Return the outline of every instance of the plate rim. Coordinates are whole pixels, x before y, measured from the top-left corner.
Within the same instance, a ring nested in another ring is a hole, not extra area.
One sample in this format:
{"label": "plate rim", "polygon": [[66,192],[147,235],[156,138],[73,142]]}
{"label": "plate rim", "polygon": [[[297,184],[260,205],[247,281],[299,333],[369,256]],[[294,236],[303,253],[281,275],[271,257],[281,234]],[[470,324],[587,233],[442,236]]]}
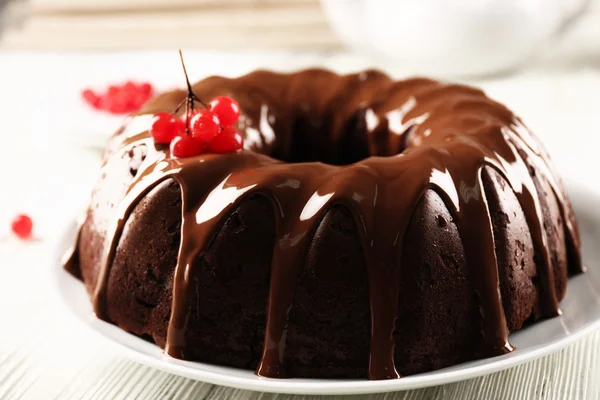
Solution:
{"label": "plate rim", "polygon": [[[146,341],[121,329],[114,325],[100,320],[93,314],[86,317],[78,313],[70,303],[62,288],[66,285],[78,285],[86,300],[90,301],[83,284],[61,267],[60,260],[74,238],[76,225],[73,219],[69,224],[65,225],[55,244],[51,265],[51,284],[55,298],[61,305],[63,311],[106,342],[128,358],[140,363],[166,372],[207,383],[239,389],[281,394],[330,395],[365,394],[402,391],[441,385],[478,377],[512,368],[538,359],[558,351],[600,328],[600,318],[561,338],[542,346],[526,350],[522,354],[516,353],[509,357],[500,356],[456,364],[464,366],[454,370],[443,369],[407,376],[400,379],[369,381],[363,380],[299,379],[277,379],[258,377],[251,371],[239,370],[248,373],[248,378],[214,371],[189,368],[185,363],[192,363],[212,367],[221,367],[211,364],[198,362],[171,360],[166,356],[158,358],[135,349],[107,334],[105,330],[115,330],[118,337],[125,335],[132,340]],[[571,199],[577,198],[577,203],[596,204],[600,201],[600,195],[578,184],[571,184],[568,191]],[[570,277],[569,282],[586,279],[587,273]],[[553,320],[539,321],[536,326]]]}

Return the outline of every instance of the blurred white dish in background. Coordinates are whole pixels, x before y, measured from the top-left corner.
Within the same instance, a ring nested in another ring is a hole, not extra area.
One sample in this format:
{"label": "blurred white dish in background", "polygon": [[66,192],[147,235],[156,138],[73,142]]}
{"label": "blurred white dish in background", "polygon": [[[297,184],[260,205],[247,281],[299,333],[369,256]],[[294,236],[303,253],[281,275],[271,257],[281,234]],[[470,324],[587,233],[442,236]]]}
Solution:
{"label": "blurred white dish in background", "polygon": [[418,73],[452,76],[488,75],[512,69],[520,65],[541,45],[549,41],[582,12],[589,0],[572,0],[567,2],[560,0],[321,0],[324,10],[339,38],[351,47],[364,52],[379,54],[400,63],[404,67]]}

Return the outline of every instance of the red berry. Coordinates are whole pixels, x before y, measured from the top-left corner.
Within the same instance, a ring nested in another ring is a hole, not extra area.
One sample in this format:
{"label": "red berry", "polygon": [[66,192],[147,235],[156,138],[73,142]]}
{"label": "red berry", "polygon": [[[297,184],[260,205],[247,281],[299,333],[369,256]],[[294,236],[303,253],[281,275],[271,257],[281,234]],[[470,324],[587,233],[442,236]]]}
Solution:
{"label": "red berry", "polygon": [[110,97],[111,97],[120,93],[121,92],[121,88],[115,85],[110,85],[107,90],[106,95]]}
{"label": "red berry", "polygon": [[202,154],[204,150],[204,144],[196,140],[189,135],[185,135],[181,136],[176,136],[172,141],[170,147],[172,157],[183,158],[196,156]]}
{"label": "red berry", "polygon": [[220,121],[223,126],[230,126],[236,124],[239,118],[240,114],[240,110],[239,105],[235,100],[230,97],[226,96],[218,96],[211,101],[209,105],[210,110],[214,112],[218,117]]}
{"label": "red berry", "polygon": [[139,100],[136,95],[131,95],[133,96],[128,96],[125,100],[125,104],[128,112],[132,112],[136,110],[138,107]]}
{"label": "red berry", "polygon": [[188,123],[188,119],[190,122],[193,117],[199,110],[194,109],[190,109],[188,112],[181,115],[181,120],[183,123],[184,128],[185,128],[187,123]]}
{"label": "red berry", "polygon": [[99,102],[97,108],[100,110],[108,111],[111,103],[111,99],[108,97],[104,95],[99,98]]}
{"label": "red berry", "polygon": [[156,143],[170,143],[177,135],[181,133],[181,125],[178,121],[176,117],[167,112],[160,112],[155,114],[152,122],[150,133]]}
{"label": "red berry", "polygon": [[108,111],[112,112],[116,114],[120,114],[128,112],[129,108],[128,104],[129,98],[128,94],[122,91],[111,96],[108,96]]}
{"label": "red berry", "polygon": [[89,89],[87,89],[82,92],[82,96],[86,102],[90,105],[95,108],[98,108],[100,104],[101,99],[102,98],[95,93],[95,92]]}
{"label": "red berry", "polygon": [[150,83],[146,82],[139,84],[139,89],[140,93],[142,93],[148,96],[149,97],[152,95],[153,91],[153,87]]}
{"label": "red berry", "polygon": [[131,93],[131,98],[130,100],[132,104],[133,110],[131,111],[137,111],[150,99],[150,95],[141,92],[137,92],[132,94]]}
{"label": "red berry", "polygon": [[180,119],[176,118],[175,119],[175,128],[176,136],[183,135],[186,133],[186,129],[185,122]]}
{"label": "red berry", "polygon": [[131,81],[126,81],[120,88],[121,91],[124,92],[132,92],[136,91],[137,87],[135,83]]}
{"label": "red berry", "polygon": [[13,219],[11,224],[11,228],[14,234],[21,239],[25,240],[31,237],[33,227],[33,223],[32,219],[28,216],[24,214],[20,214]]}
{"label": "red berry", "polygon": [[128,81],[122,86],[122,90],[126,92],[135,93],[139,91],[139,85],[136,83],[132,81]]}
{"label": "red berry", "polygon": [[197,140],[207,142],[214,138],[221,130],[220,121],[216,114],[209,110],[200,110],[193,115],[190,121],[190,129],[193,137]]}
{"label": "red berry", "polygon": [[112,102],[108,107],[108,111],[115,114],[122,114],[126,113],[126,108],[125,104],[118,102]]}
{"label": "red berry", "polygon": [[208,144],[208,150],[213,153],[224,153],[233,152],[242,149],[243,145],[243,137],[234,127],[228,126],[222,129],[221,133],[214,137]]}

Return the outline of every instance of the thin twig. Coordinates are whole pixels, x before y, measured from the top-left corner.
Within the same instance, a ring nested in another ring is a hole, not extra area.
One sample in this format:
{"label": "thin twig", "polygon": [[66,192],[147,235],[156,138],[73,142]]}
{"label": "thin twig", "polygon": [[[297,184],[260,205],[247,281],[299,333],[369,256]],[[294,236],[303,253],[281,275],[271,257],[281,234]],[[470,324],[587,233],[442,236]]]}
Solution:
{"label": "thin twig", "polygon": [[183,50],[179,49],[179,53],[181,62],[185,76],[187,88],[188,90],[188,97],[192,98],[192,103],[194,99],[195,100],[202,104],[205,108],[209,108],[208,107],[198,96],[197,97],[193,91],[192,85],[191,85],[184,61],[182,51]]}

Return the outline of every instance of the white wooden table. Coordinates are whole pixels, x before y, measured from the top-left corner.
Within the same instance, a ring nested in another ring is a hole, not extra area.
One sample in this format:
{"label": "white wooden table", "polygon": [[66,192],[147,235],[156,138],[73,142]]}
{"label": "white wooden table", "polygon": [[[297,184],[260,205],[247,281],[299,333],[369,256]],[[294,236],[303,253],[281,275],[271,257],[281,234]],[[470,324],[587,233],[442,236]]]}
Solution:
{"label": "white wooden table", "polygon": [[[0,53],[0,141],[3,145],[0,172],[0,399],[239,399],[286,399],[290,397],[227,389],[189,380],[148,368],[118,356],[111,345],[90,334],[70,318],[56,303],[48,276],[54,241],[64,225],[84,204],[97,173],[98,159],[96,150],[71,144],[86,141],[95,133],[107,132],[119,121],[97,117],[81,104],[77,94],[84,85],[131,78],[150,79],[165,88],[182,83],[175,53],[73,54]],[[493,96],[517,111],[546,144],[562,174],[583,181],[595,178],[599,171],[597,158],[600,130],[600,66],[592,64],[573,69],[537,67],[513,77],[478,82]],[[600,332],[596,332],[566,349],[537,361],[503,372],[463,382],[415,391],[377,395],[358,398],[389,399],[595,399],[600,395]],[[345,71],[368,66],[371,62],[347,55],[291,54],[278,53],[233,55],[207,52],[189,53],[185,54],[194,78],[217,71],[233,75],[259,67],[286,69],[318,64]],[[8,221],[18,210],[30,213],[36,222],[36,241],[20,242],[8,235]]]}

